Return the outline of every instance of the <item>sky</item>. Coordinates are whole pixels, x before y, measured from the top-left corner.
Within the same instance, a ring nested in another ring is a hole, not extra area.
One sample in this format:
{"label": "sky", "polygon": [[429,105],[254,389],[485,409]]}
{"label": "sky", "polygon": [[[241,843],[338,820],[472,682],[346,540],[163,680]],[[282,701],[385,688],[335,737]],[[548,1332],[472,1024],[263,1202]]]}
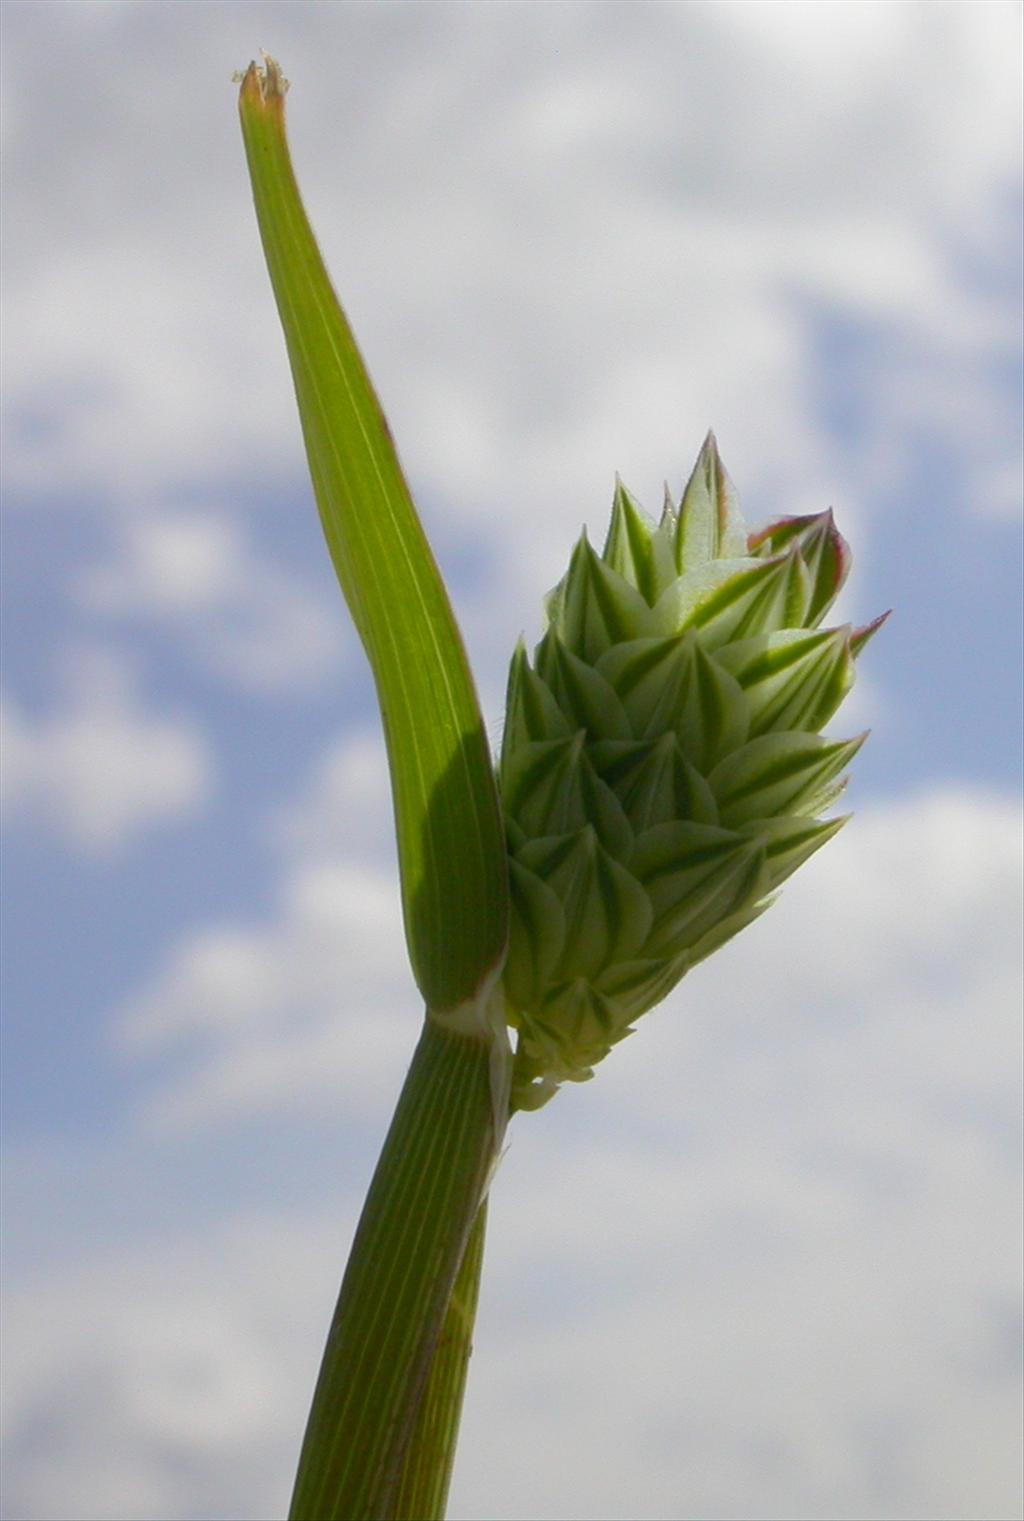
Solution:
{"label": "sky", "polygon": [[266,48],[290,77],[289,136],[310,216],[377,385],[467,641],[490,735],[500,739],[505,666],[517,636],[540,637],[542,595],[560,577],[582,524],[603,535],[616,471],[651,509],[680,488],[711,425],[751,524],[832,505],[855,558],[837,622],[895,609],[832,731],[873,730],[848,790],[854,821],[789,884],[773,910],[689,978],[585,1084],[514,1124],[493,1188],[487,1263],[450,1517],[455,1521],[861,1521],[1009,1521],[1020,1514],[1021,7],[998,0],[443,3],[215,0],[7,0],[3,8],[4,246],[4,1517],[9,1521],[274,1521],[284,1513],[322,1344],[359,1208],[422,1015],[404,958],[386,776],[370,679],[321,541],[242,155],[231,74]]}

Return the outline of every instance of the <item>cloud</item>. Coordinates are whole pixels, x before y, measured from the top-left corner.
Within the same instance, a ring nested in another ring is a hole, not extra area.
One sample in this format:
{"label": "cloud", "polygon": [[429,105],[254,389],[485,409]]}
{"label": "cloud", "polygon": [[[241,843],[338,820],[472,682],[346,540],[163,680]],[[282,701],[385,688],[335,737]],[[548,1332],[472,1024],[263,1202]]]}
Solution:
{"label": "cloud", "polygon": [[336,865],[299,868],[287,880],[276,920],[268,924],[207,929],[178,948],[161,974],[123,1011],[117,1025],[123,1051],[152,1056],[177,1048],[179,1077],[156,1076],[154,1092],[143,1102],[149,1123],[182,1132],[206,1125],[228,1126],[255,1113],[331,1111],[341,1105],[350,1113],[372,1113],[389,1076],[405,1064],[422,1006],[398,949],[403,945],[397,886],[392,876],[377,869]]}
{"label": "cloud", "polygon": [[[486,1280],[451,1516],[748,1517],[896,1521],[1014,1515],[1018,1504],[1019,1044],[1020,807],[1002,797],[950,789],[865,808],[840,838],[796,877],[771,913],[687,981],[582,1088],[568,1090],[539,1115],[517,1119],[493,1188]],[[171,1222],[137,1242],[10,1286],[8,1491],[23,1517],[280,1515],[319,1350],[358,1199],[329,1185],[325,1202],[244,1214],[192,1238]],[[342,1123],[302,1159],[329,1180],[371,1110],[382,1128],[413,1039],[394,974],[398,929],[393,889],[366,864],[343,868],[297,865],[273,922],[185,942],[164,981],[138,1000],[123,1027],[140,1053],[177,1040],[179,1081],[154,1089],[154,1110],[204,1152],[226,1116],[275,1115],[267,1145],[280,1145],[289,1113]],[[360,771],[359,746],[334,769]]]}
{"label": "cloud", "polygon": [[137,679],[130,663],[113,653],[81,652],[68,664],[68,695],[63,706],[47,714],[35,714],[12,698],[4,703],[4,806],[8,825],[42,827],[82,852],[101,853],[120,850],[151,829],[177,824],[201,811],[211,796],[214,783],[214,762],[201,730],[190,718],[147,707],[139,697]]}
{"label": "cloud", "polygon": [[114,528],[114,546],[107,559],[82,570],[77,579],[77,604],[109,625],[158,623],[172,631],[177,642],[186,641],[193,657],[249,691],[280,696],[303,691],[338,664],[339,651],[349,652],[352,642],[335,600],[330,605],[300,576],[284,570],[253,544],[250,533],[214,505],[206,510],[156,510],[119,520]]}
{"label": "cloud", "polygon": [[[480,534],[480,502],[492,504],[485,532],[517,568],[514,538],[541,534],[554,513],[559,541],[617,466],[655,499],[662,475],[685,469],[705,427],[714,420],[744,479],[774,499],[799,488],[820,502],[836,465],[807,405],[822,380],[808,307],[885,330],[864,393],[916,354],[937,355],[949,378],[924,421],[942,434],[950,395],[980,414],[998,406],[999,382],[980,362],[987,346],[1013,327],[1011,294],[976,273],[1004,242],[995,212],[1018,179],[1017,8],[829,6],[827,19],[804,6],[571,7],[537,13],[524,33],[517,6],[493,5],[478,15],[436,7],[427,17],[351,5],[300,19],[277,10],[274,42],[293,77],[292,135],[311,210],[379,381],[418,492],[453,524]],[[11,80],[9,347],[18,360],[9,408],[8,475],[33,496],[86,487],[113,503],[135,499],[150,479],[289,478],[302,468],[286,369],[257,248],[226,77],[266,22],[263,8],[197,9],[195,29],[171,28],[148,7],[125,5],[49,34],[8,23],[21,63]],[[1006,440],[960,440],[989,476],[1006,466]],[[114,49],[123,65],[83,104],[81,84]],[[68,136],[55,99],[79,99],[79,130]],[[190,112],[175,110],[183,77],[190,81]],[[91,168],[102,143],[102,190]]]}
{"label": "cloud", "polygon": [[147,1123],[178,1132],[209,1124],[227,1126],[249,1115],[315,1109],[372,1114],[389,1077],[404,1069],[422,1006],[404,959],[403,938],[386,763],[380,736],[357,731],[339,740],[322,756],[296,801],[281,810],[269,829],[269,841],[285,863],[277,904],[265,922],[211,925],[179,945],[117,1017],[117,1042],[123,1057],[151,1060],[176,1049],[175,1078],[155,1088],[146,1102]]}
{"label": "cloud", "polygon": [[[682,484],[706,426],[714,424],[751,520],[834,504],[862,565],[876,560],[917,508],[947,547],[1020,511],[1016,390],[1020,11],[1016,5],[552,5],[417,6],[76,3],[5,11],[7,502],[52,575],[47,628],[71,617],[124,648],[155,629],[175,683],[213,672],[295,726],[297,754],[320,718],[279,704],[349,657],[311,505],[299,530],[291,508],[309,496],[285,354],[255,232],[229,76],[263,42],[293,77],[289,128],[308,207],[387,408],[493,716],[514,636],[539,634],[539,597],[559,576],[580,523],[604,530],[615,467],[648,505]],[[942,762],[920,745],[912,795],[867,806],[737,944],[694,973],[585,1086],[517,1125],[495,1184],[489,1261],[452,1516],[945,1518],[1016,1515],[1020,809],[1007,797],[927,783]],[[130,996],[112,980],[103,1058],[104,1141],[89,1131],[103,1088],[62,1102],[25,1090],[45,1166],[18,1140],[9,1156],[6,1502],[11,1518],[281,1516],[346,1243],[421,1017],[404,956],[384,757],[376,730],[341,735],[285,802],[241,740],[231,794],[264,809],[235,915],[185,910]],[[48,830],[83,852],[123,849],[219,800],[210,747],[190,714],[119,654],[74,668],[60,699],[42,708],[15,672],[6,731],[10,825]],[[901,634],[908,696],[858,687],[861,715],[909,723],[926,656]],[[930,593],[964,634],[958,661],[973,670],[962,557],[950,547]],[[917,558],[909,553],[900,628],[912,630]],[[195,690],[217,727],[225,693]],[[996,700],[972,685],[972,724]]]}
{"label": "cloud", "polygon": [[331,1232],[321,1221],[240,1220],[212,1230],[206,1242],[159,1240],[40,1277],[6,1303],[6,1429],[12,1444],[5,1493],[5,1515],[25,1521],[56,1517],[82,1521],[99,1516],[135,1521],[244,1516],[272,1518],[283,1514],[317,1351],[301,1312],[307,1294],[325,1292],[317,1268],[328,1261]]}
{"label": "cloud", "polygon": [[396,866],[389,777],[383,738],[379,731],[349,729],[329,744],[316,762],[304,787],[279,813],[272,826],[271,837],[288,860],[335,863],[342,860],[380,868]]}

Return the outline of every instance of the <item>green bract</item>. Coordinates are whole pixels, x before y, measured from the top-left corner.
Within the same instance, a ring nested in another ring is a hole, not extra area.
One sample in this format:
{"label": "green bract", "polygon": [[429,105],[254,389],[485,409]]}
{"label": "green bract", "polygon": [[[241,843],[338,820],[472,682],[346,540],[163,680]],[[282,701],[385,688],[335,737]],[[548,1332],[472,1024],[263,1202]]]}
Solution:
{"label": "green bract", "polygon": [[854,657],[879,625],[818,629],[846,577],[850,554],[829,513],[785,519],[749,537],[731,484],[709,434],[678,508],[668,500],[656,526],[618,482],[607,541],[600,556],[582,535],[563,580],[547,599],[548,628],[531,664],[521,644],[512,660],[499,776],[508,834],[512,896],[511,944],[504,977],[510,1019],[519,1030],[515,1098],[518,1107],[537,1107],[564,1080],[580,1080],[683,975],[767,908],[775,888],[843,825],[844,818],[820,818],[842,787],[841,775],[866,736],[836,741],[819,735],[854,681]]}

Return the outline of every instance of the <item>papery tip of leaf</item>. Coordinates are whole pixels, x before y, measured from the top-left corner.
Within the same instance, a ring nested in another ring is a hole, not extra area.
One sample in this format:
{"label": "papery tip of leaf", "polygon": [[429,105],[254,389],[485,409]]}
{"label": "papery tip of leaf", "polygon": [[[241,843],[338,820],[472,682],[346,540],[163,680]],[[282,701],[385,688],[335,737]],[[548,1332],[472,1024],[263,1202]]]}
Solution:
{"label": "papery tip of leaf", "polygon": [[253,60],[244,72],[236,73],[234,79],[240,83],[240,105],[262,109],[269,107],[283,108],[284,97],[289,87],[289,81],[285,79],[278,63],[261,49],[262,67]]}
{"label": "papery tip of leaf", "polygon": [[[816,849],[829,842],[853,817],[853,811],[831,818],[820,818],[818,822],[820,829],[820,836],[817,842]],[[836,786],[836,790],[828,806],[832,805],[846,791],[849,779],[844,776]]]}
{"label": "papery tip of leaf", "polygon": [[586,526],[583,526],[574,544],[570,555],[568,571],[562,581],[553,590],[549,595],[549,599],[563,593],[566,584],[578,567],[581,561],[588,559],[593,552],[590,544]]}
{"label": "papery tip of leaf", "polygon": [[749,553],[754,554],[779,526],[778,522],[774,522],[763,528],[748,532],[747,539],[747,548]]}
{"label": "papery tip of leaf", "polygon": [[720,480],[724,470],[713,431],[709,430],[701,447],[694,469],[693,476],[700,474],[711,491],[715,500],[718,496],[717,484]]}
{"label": "papery tip of leaf", "polygon": [[649,524],[650,520],[649,515],[642,506],[634,497],[618,472],[615,472],[615,487],[613,497],[613,513],[617,510],[628,512],[644,524]]}
{"label": "papery tip of leaf", "polygon": [[752,552],[771,539],[783,535],[788,540],[816,527],[822,526],[834,537],[839,537],[834,525],[834,516],[831,508],[821,512],[802,515],[790,515],[772,520],[763,527],[748,533],[748,547]]}
{"label": "papery tip of leaf", "polygon": [[850,568],[852,557],[851,551],[848,543],[835,525],[832,509],[828,509],[827,531],[836,553],[836,588],[842,584]]}
{"label": "papery tip of leaf", "polygon": [[855,655],[859,655],[864,647],[887,621],[892,613],[893,609],[888,609],[869,623],[851,630],[850,637],[850,650]]}

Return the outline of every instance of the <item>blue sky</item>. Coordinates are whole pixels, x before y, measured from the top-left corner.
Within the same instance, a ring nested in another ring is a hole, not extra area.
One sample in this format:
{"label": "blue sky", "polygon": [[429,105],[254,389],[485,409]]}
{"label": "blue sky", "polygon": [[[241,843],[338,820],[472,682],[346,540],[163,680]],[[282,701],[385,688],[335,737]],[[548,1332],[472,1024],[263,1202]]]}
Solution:
{"label": "blue sky", "polygon": [[839,615],[861,621],[893,606],[837,731],[873,728],[849,792],[857,817],[760,922],[685,983],[586,1086],[517,1124],[495,1185],[487,1275],[451,1517],[1008,1517],[1019,1511],[1021,359],[1020,7],[1001,3],[436,4],[7,2],[3,16],[5,73],[4,992],[6,1514],[11,1520],[281,1516],[337,1279],[420,1016],[401,946],[387,791],[370,684],[320,538],[246,180],[230,75],[265,46],[291,77],[290,138],[309,209],[381,394],[463,627],[496,741],[507,657],[520,630],[530,637],[582,523],[603,534],[615,470],[649,506],[680,487],[711,424],[751,521],[833,505],[856,559]]}

